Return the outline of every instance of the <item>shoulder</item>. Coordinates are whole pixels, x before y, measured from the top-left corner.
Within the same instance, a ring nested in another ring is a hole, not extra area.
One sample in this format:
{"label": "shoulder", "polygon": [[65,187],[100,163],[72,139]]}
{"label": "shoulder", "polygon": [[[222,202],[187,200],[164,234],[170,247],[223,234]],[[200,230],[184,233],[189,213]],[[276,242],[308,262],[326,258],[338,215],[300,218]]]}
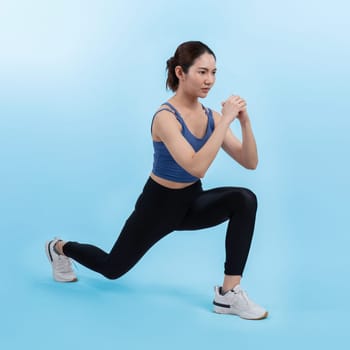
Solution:
{"label": "shoulder", "polygon": [[175,112],[168,106],[166,105],[161,105],[156,111],[153,117],[153,119],[154,123],[155,123],[172,120],[176,120]]}
{"label": "shoulder", "polygon": [[169,134],[169,133],[181,131],[181,125],[177,119],[174,111],[172,111],[169,107],[165,105],[161,105],[154,115],[152,123],[152,129],[153,137],[158,140],[158,139],[162,139],[164,134]]}
{"label": "shoulder", "polygon": [[214,110],[210,110],[212,111],[212,115],[214,120],[215,125],[217,125],[217,124],[221,118],[221,114]]}

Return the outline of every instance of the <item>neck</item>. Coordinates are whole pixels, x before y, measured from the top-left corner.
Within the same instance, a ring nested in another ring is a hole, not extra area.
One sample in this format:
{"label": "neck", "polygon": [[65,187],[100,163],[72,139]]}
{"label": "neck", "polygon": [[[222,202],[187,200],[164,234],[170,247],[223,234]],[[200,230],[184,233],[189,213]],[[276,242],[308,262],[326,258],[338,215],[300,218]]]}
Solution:
{"label": "neck", "polygon": [[198,97],[193,96],[189,96],[185,94],[181,91],[177,91],[173,97],[169,100],[176,102],[175,103],[180,105],[184,107],[184,108],[193,109],[197,108],[199,103],[198,98]]}

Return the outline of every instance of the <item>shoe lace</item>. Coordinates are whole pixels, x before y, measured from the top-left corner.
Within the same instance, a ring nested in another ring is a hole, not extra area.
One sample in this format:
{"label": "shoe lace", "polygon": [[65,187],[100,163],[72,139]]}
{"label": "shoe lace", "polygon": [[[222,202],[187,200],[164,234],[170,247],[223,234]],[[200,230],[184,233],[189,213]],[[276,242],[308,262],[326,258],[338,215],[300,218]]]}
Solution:
{"label": "shoe lace", "polygon": [[244,290],[240,289],[239,291],[234,291],[234,293],[239,295],[246,303],[247,305],[251,304],[251,302],[247,294]]}
{"label": "shoe lace", "polygon": [[73,272],[71,261],[69,258],[61,255],[58,258],[56,267],[58,271],[64,273]]}

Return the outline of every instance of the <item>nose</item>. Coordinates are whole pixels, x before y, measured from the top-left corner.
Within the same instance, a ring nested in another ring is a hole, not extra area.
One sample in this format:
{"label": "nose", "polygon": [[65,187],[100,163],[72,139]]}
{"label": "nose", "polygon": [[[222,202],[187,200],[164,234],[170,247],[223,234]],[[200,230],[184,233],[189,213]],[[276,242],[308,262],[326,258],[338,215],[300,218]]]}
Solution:
{"label": "nose", "polygon": [[209,86],[210,86],[211,84],[212,86],[215,81],[215,76],[211,74],[208,74],[206,77],[205,84]]}

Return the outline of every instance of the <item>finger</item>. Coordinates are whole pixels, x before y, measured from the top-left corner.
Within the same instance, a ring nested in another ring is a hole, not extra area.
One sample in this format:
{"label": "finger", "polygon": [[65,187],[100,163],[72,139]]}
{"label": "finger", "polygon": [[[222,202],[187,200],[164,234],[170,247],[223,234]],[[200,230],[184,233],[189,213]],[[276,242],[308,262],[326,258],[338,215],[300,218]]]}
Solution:
{"label": "finger", "polygon": [[242,111],[246,110],[247,109],[246,105],[239,105],[239,110]]}

